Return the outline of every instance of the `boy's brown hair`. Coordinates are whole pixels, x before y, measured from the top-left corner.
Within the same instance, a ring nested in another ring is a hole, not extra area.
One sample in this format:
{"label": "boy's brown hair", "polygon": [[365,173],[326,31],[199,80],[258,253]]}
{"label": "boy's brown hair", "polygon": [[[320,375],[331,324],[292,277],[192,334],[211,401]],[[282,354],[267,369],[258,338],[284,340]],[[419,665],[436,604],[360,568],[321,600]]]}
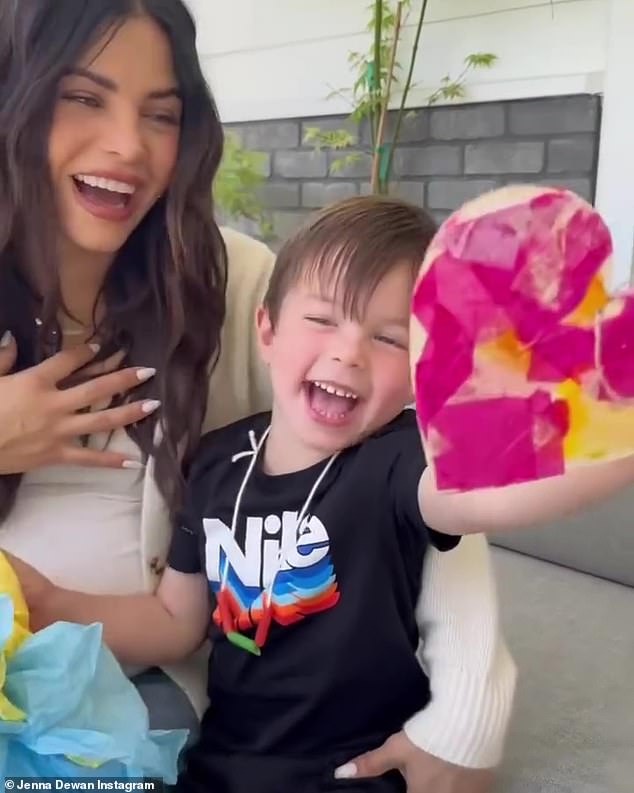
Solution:
{"label": "boy's brown hair", "polygon": [[274,327],[278,319],[282,303],[287,293],[299,280],[316,278],[325,291],[343,292],[343,307],[347,315],[359,317],[363,312],[365,303],[384,276],[395,266],[405,262],[411,263],[413,285],[427,248],[436,231],[436,224],[423,209],[396,198],[380,196],[364,196],[344,200],[320,210],[284,244],[279,252],[264,300],[264,306]]}

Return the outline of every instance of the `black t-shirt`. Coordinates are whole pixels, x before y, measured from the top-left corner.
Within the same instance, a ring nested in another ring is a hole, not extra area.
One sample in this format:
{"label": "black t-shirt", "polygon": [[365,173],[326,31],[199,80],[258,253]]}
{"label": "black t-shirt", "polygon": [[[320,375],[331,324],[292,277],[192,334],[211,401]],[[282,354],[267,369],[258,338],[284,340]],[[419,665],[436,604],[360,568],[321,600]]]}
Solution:
{"label": "black t-shirt", "polygon": [[260,657],[230,643],[219,626],[218,608],[209,633],[215,645],[210,662],[208,690],[211,703],[202,723],[199,751],[292,755],[372,745],[402,728],[404,721],[429,702],[429,683],[415,655],[420,638],[414,611],[420,594],[424,555],[429,541],[442,550],[453,548],[459,540],[431,532],[421,519],[417,495],[418,483],[425,464],[413,411],[407,410],[364,442],[341,453],[334,461],[314,494],[298,532],[297,516],[327,461],[287,475],[271,476],[262,472],[260,454],[245,486],[232,535],[235,503],[253,455],[233,456],[252,449],[249,430],[260,440],[271,416],[263,413],[206,435],[192,469],[183,519],[175,531],[168,565],[184,573],[206,572],[214,605],[227,563],[227,589],[241,614],[242,633],[252,638],[267,595],[261,594],[274,575],[273,620]]}

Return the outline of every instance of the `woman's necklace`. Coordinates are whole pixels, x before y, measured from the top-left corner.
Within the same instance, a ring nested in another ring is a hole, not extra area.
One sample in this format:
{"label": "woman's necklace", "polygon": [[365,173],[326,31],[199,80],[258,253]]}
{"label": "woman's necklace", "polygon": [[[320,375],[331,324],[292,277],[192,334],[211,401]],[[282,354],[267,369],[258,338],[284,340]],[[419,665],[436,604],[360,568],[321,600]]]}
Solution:
{"label": "woman's necklace", "polygon": [[[63,337],[75,337],[84,336],[88,339],[92,335],[88,327],[82,323],[76,322],[72,325],[68,324],[63,325],[60,321],[59,326],[59,330],[56,328],[52,328],[51,335],[56,338],[60,335]],[[43,320],[39,317],[35,317],[35,325],[40,329],[43,325]]]}

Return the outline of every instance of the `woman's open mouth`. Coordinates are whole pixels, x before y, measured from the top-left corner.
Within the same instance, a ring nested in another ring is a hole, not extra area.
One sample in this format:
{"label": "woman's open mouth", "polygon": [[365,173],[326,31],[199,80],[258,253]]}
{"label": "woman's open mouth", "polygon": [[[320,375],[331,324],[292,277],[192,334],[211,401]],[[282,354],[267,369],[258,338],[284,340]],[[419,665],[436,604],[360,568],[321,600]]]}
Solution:
{"label": "woman's open mouth", "polygon": [[129,219],[134,211],[134,197],[137,190],[136,186],[127,182],[86,174],[78,174],[72,177],[75,189],[75,194],[82,207],[97,218],[114,221],[124,221]]}

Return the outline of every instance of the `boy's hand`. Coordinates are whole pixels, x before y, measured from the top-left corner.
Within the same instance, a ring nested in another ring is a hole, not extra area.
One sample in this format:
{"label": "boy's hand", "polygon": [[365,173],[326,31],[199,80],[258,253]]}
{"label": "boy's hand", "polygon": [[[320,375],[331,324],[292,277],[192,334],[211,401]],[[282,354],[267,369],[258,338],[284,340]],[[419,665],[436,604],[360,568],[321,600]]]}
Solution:
{"label": "boy's hand", "polygon": [[402,731],[391,737],[379,748],[359,756],[337,770],[336,774],[337,778],[363,778],[380,776],[392,770],[398,770],[406,780],[408,793],[490,793],[493,781],[493,771],[486,769],[475,769],[463,768],[446,762],[415,746]]}
{"label": "boy's hand", "polygon": [[49,579],[23,560],[7,552],[2,551],[11,565],[19,581],[29,612],[29,629],[34,632],[47,626],[50,622],[45,613],[45,605],[50,602],[55,586]]}

